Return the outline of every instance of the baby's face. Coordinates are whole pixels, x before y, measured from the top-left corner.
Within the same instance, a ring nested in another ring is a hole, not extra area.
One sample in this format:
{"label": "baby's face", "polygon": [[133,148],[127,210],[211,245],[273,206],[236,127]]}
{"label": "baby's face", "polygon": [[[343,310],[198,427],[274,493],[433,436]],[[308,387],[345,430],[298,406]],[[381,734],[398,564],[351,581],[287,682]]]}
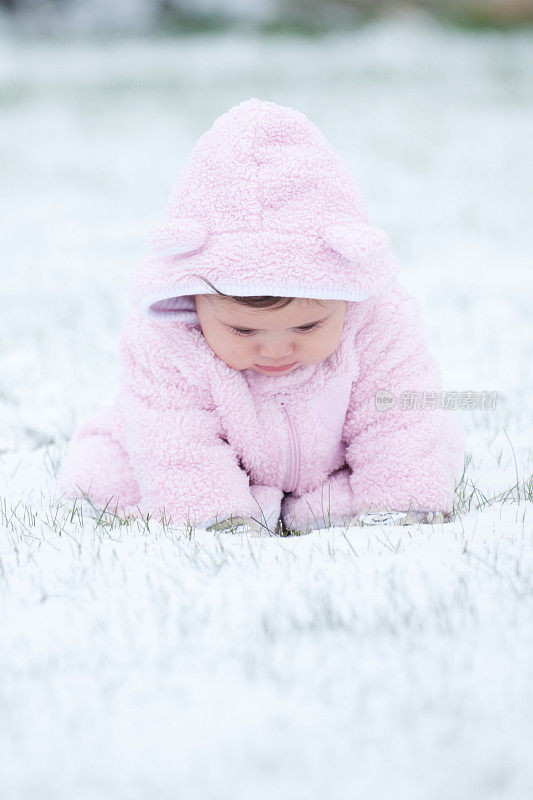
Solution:
{"label": "baby's face", "polygon": [[334,352],[340,342],[346,310],[346,300],[316,300],[296,298],[287,307],[258,309],[248,307],[228,298],[211,294],[195,296],[196,307],[203,335],[216,356],[235,370],[250,369],[261,374],[278,375],[287,374],[302,365],[316,364],[324,360]]}

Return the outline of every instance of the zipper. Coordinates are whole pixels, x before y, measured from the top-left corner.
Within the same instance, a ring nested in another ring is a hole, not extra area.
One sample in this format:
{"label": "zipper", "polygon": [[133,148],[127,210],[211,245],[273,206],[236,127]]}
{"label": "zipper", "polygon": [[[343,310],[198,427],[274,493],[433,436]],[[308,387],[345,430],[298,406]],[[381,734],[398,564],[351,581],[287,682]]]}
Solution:
{"label": "zipper", "polygon": [[290,492],[294,491],[298,487],[300,472],[300,444],[298,434],[294,423],[285,406],[284,402],[280,401],[281,406],[285,414],[287,420],[289,433],[289,454],[288,467],[285,482],[286,487],[285,491]]}

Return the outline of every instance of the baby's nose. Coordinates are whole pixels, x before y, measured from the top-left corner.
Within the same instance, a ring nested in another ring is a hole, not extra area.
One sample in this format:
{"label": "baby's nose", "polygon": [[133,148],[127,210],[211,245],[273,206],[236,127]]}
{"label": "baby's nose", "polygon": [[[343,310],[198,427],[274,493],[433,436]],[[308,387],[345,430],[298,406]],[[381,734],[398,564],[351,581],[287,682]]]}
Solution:
{"label": "baby's nose", "polygon": [[288,337],[271,337],[259,345],[259,352],[262,357],[282,360],[283,359],[291,355],[294,349],[291,339]]}

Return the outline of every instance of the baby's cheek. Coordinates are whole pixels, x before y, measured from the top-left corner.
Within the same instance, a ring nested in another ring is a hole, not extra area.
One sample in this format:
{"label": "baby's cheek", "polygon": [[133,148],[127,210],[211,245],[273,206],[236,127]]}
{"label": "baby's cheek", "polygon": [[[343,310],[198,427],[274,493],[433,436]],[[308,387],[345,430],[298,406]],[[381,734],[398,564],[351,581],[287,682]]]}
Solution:
{"label": "baby's cheek", "polygon": [[328,335],[324,338],[323,347],[325,354],[326,352],[325,358],[332,354],[338,346],[340,342],[342,335],[342,325],[339,325],[338,328],[328,332]]}
{"label": "baby's cheek", "polygon": [[232,341],[225,336],[212,331],[205,331],[204,335],[209,346],[217,358],[227,364],[227,365],[238,369],[239,367],[235,365],[239,358],[238,350],[233,345]]}
{"label": "baby's cheek", "polygon": [[226,343],[223,352],[223,359],[227,365],[234,369],[239,370],[244,369],[250,366],[250,363],[253,363],[253,357],[252,349],[248,343],[235,340]]}
{"label": "baby's cheek", "polygon": [[319,337],[312,342],[309,342],[308,348],[308,353],[314,360],[319,361],[325,360],[334,350],[336,346],[335,338],[329,335],[325,336]]}

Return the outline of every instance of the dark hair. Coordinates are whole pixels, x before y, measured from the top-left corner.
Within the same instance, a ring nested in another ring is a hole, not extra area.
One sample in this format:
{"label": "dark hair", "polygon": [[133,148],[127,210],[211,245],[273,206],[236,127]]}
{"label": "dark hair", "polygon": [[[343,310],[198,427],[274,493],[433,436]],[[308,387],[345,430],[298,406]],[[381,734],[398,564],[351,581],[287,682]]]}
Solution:
{"label": "dark hair", "polygon": [[292,297],[266,296],[235,296],[227,295],[221,292],[207,279],[200,275],[195,275],[209,285],[218,295],[231,299],[243,305],[254,308],[263,308],[274,307],[283,308],[290,304],[294,298]]}

